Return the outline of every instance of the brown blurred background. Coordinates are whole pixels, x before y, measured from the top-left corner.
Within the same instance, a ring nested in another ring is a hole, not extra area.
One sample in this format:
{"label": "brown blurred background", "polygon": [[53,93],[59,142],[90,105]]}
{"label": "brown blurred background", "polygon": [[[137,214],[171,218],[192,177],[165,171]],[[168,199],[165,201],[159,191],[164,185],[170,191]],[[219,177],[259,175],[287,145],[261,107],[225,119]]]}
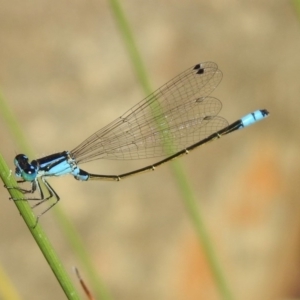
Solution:
{"label": "brown blurred background", "polygon": [[[256,109],[265,108],[272,114],[265,121],[199,149],[181,160],[191,184],[231,289],[237,300],[300,299],[300,210],[299,187],[300,163],[299,156],[300,104],[300,22],[290,1],[154,1],[124,1],[122,5],[129,20],[154,88],[158,87],[185,69],[200,61],[215,61],[224,74],[222,83],[213,94],[223,102],[224,106],[221,114],[231,122]],[[137,81],[108,2],[104,1],[0,1],[0,86],[3,94],[20,123],[38,158],[59,151],[72,149],[95,131],[119,116],[145,96]],[[104,182],[77,182],[71,176],[50,179],[51,183],[62,199],[59,205],[64,208],[80,233],[93,261],[114,299],[219,299],[219,295],[185,209],[170,167],[164,166],[155,172],[142,175],[118,183]],[[1,202],[0,219],[0,263],[24,299],[64,299],[65,297],[13,204],[8,201],[8,192],[0,187]],[[53,210],[42,217],[41,222],[63,262],[78,286],[71,266],[81,267],[61,231]],[[156,160],[119,162],[100,161],[82,166],[86,170],[103,174],[117,174],[137,168]],[[12,168],[14,155],[20,152],[2,118],[0,118],[0,150]]]}

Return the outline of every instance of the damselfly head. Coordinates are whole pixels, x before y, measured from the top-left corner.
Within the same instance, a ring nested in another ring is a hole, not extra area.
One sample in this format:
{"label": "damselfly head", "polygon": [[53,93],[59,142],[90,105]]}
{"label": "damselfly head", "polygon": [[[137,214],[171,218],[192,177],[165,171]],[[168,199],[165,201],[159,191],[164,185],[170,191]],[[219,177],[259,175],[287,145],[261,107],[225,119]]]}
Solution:
{"label": "damselfly head", "polygon": [[37,166],[30,164],[27,156],[23,154],[20,154],[16,156],[14,160],[14,163],[16,167],[15,171],[15,175],[22,178],[26,181],[33,181],[37,177],[37,173],[38,171]]}

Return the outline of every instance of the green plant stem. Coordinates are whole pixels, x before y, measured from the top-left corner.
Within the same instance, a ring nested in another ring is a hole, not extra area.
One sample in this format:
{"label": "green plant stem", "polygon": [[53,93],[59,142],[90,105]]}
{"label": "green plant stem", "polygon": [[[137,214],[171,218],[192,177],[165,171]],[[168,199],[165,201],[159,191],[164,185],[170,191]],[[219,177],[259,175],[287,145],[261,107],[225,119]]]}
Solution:
{"label": "green plant stem", "polygon": [[[95,292],[97,297],[102,300],[107,300],[111,299],[109,294],[89,257],[89,255],[81,239],[73,225],[69,219],[60,206],[56,206],[56,207],[53,211],[63,232],[64,232],[65,238],[69,243],[79,259],[82,263],[82,265],[87,273],[90,281]],[[1,115],[4,119],[14,138],[20,149],[23,149],[24,153],[29,154],[34,157],[33,152],[29,146],[26,139],[25,140],[24,135],[18,121],[10,109],[5,100],[2,94],[0,92],[0,109]],[[20,201],[16,202],[18,209],[23,209],[23,216],[32,215],[31,209],[26,201]],[[16,191],[11,190],[12,193],[15,193]],[[18,193],[20,197],[20,192],[18,192]],[[52,263],[55,264],[55,261]],[[61,278],[57,278],[58,280]]]}
{"label": "green plant stem", "polygon": [[218,261],[215,251],[201,214],[199,206],[192,190],[189,182],[187,178],[183,172],[183,167],[176,162],[172,162],[172,168],[175,174],[175,178],[179,187],[180,192],[181,192],[185,207],[194,226],[197,236],[209,265],[213,276],[217,286],[221,295],[224,300],[230,300],[234,299],[228,285],[220,264]]}
{"label": "green plant stem", "polygon": [[130,26],[122,9],[118,1],[116,0],[109,0],[113,14],[113,16],[117,24],[124,42],[134,70],[136,74],[136,77],[143,89],[146,95],[150,94],[153,90],[151,87],[149,79],[147,75],[146,69],[144,65],[136,45]]}
{"label": "green plant stem", "polygon": [[[198,204],[186,176],[184,175],[184,171],[181,165],[178,161],[174,161],[171,165],[175,177],[180,191],[183,197],[186,209],[195,228],[199,240],[211,269],[214,278],[219,291],[224,300],[232,300],[233,298],[220,265],[215,254],[212,243],[203,221]],[[118,0],[109,0],[110,4],[117,24],[126,47],[127,51],[132,63],[137,77],[146,95],[150,94],[152,91],[146,71],[132,34],[129,24]]]}
{"label": "green plant stem", "polygon": [[[14,201],[14,202],[18,209],[27,226],[35,240],[45,258],[52,270],[63,290],[68,299],[80,299],[66,271],[63,269],[61,261],[59,259],[46,235],[39,224],[36,225],[36,219],[27,201],[18,200],[20,201]],[[0,154],[0,175],[2,180],[5,185],[9,187],[16,187],[17,184],[2,156]],[[12,198],[17,199],[23,198],[24,196],[21,192],[15,189],[8,189],[9,192]]]}
{"label": "green plant stem", "polygon": [[33,152],[28,145],[28,143],[24,136],[17,119],[7,103],[4,98],[1,92],[0,93],[0,112],[10,131],[14,140],[18,146],[19,150],[20,149],[26,150],[27,155],[32,156]]}

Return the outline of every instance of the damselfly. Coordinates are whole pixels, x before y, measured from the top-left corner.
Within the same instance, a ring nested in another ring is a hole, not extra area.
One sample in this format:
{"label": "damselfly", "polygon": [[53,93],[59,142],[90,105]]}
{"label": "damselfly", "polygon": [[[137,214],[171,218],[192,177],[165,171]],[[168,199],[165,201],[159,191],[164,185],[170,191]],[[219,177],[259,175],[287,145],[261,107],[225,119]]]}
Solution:
{"label": "damselfly", "polygon": [[[54,202],[37,217],[37,223],[39,217],[55,205],[60,199],[58,195],[48,182],[46,178],[69,174],[73,175],[75,179],[84,181],[93,180],[104,180],[119,181],[130,176],[151,170],[202,145],[219,138],[233,131],[243,128],[263,119],[269,115],[268,111],[264,109],[255,111],[238,120],[230,125],[224,118],[218,116],[222,106],[221,102],[217,99],[209,96],[222,79],[222,73],[214,62],[205,62],[193,66],[177,76],[133,107],[120,117],[103,128],[93,134],[73,150],[53,154],[30,162],[27,156],[23,154],[17,155],[14,160],[16,176],[22,178],[19,182],[31,182],[31,190],[23,189],[19,187],[15,188],[25,193],[33,193],[38,189],[40,196],[36,198],[25,198],[13,200],[39,200],[33,208],[54,197]],[[79,168],[78,164],[100,159],[127,160],[158,157],[168,154],[168,157],[146,167],[119,175],[110,175],[92,174]],[[42,182],[49,194],[46,198],[41,187]]]}

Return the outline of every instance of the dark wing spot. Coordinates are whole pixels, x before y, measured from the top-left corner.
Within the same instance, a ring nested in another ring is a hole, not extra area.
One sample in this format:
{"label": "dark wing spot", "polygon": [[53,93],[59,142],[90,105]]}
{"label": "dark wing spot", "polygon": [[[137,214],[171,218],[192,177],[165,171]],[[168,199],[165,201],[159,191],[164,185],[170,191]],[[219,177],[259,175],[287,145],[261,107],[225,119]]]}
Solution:
{"label": "dark wing spot", "polygon": [[198,74],[203,74],[204,73],[204,69],[202,68],[201,68],[195,73]]}

